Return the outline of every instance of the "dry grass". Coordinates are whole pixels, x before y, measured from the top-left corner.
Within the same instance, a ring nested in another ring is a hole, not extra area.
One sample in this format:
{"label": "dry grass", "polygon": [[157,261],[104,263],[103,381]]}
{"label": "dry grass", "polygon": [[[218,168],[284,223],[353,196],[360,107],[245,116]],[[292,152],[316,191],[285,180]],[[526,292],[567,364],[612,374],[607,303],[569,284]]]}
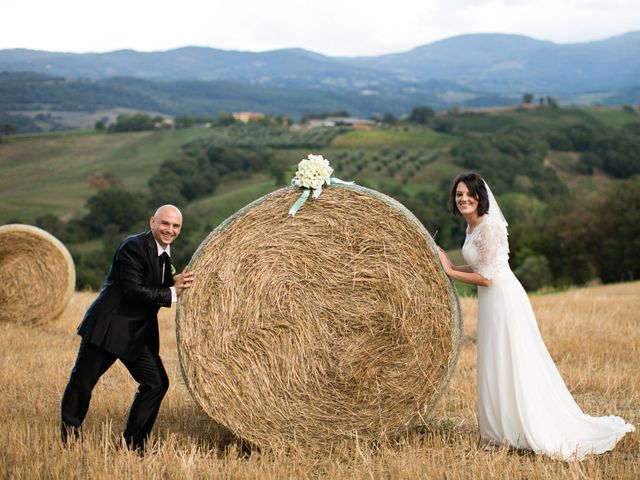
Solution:
{"label": "dry grass", "polygon": [[74,291],[75,281],[75,268],[70,253],[60,241],[44,230],[30,225],[16,224],[0,225],[0,322],[11,322],[32,325],[42,324],[54,319],[63,312]]}
{"label": "dry grass", "polygon": [[[0,477],[20,479],[45,478],[274,478],[395,478],[607,479],[640,478],[640,433],[629,434],[614,451],[579,463],[566,463],[506,450],[489,452],[480,448],[475,417],[475,299],[462,299],[465,335],[459,362],[448,389],[434,410],[434,418],[424,427],[395,444],[373,447],[368,445],[342,446],[321,457],[298,454],[256,453],[244,459],[230,440],[218,437],[209,420],[190,397],[180,377],[172,312],[166,310],[161,319],[162,352],[172,385],[164,401],[156,425],[157,453],[141,458],[118,447],[118,440],[135,387],[122,365],[116,364],[97,385],[85,427],[85,441],[65,449],[59,443],[57,430],[59,402],[79,343],[74,330],[94,294],[76,293],[60,319],[37,329],[8,323],[0,326],[0,386],[0,413],[3,423],[0,433]],[[635,282],[532,297],[545,340],[567,384],[584,410],[592,414],[616,414],[640,426],[640,357],[640,283]]]}
{"label": "dry grass", "polygon": [[300,189],[285,188],[263,197],[217,228],[200,246],[188,266],[196,275],[193,285],[180,299],[177,316],[178,346],[186,384],[199,404],[212,418],[259,447],[297,447],[322,449],[346,438],[370,441],[393,438],[415,428],[430,411],[451,376],[460,344],[460,312],[450,283],[441,269],[433,240],[416,219],[393,199],[359,186],[329,188],[319,199],[306,202],[294,219],[285,214],[300,195]]}

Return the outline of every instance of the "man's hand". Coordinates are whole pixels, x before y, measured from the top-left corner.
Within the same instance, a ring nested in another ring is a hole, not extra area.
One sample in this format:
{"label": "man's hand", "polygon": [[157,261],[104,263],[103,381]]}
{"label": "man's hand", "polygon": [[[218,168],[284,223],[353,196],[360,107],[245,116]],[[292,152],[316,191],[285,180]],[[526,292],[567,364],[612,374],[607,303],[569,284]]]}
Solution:
{"label": "man's hand", "polygon": [[188,270],[188,267],[185,267],[181,274],[174,276],[174,286],[176,291],[176,295],[180,295],[183,290],[190,288],[192,283],[194,274]]}

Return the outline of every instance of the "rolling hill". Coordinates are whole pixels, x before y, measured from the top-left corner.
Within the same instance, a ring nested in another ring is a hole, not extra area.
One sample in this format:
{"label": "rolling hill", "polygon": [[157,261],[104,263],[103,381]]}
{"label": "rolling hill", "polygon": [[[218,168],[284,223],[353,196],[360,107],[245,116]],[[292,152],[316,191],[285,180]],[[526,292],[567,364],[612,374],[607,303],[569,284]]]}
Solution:
{"label": "rolling hill", "polygon": [[[450,180],[463,170],[480,170],[491,182],[512,225],[516,268],[522,265],[521,251],[540,256],[549,255],[557,281],[563,283],[569,274],[578,283],[589,279],[558,262],[574,250],[559,256],[544,249],[560,240],[547,230],[542,243],[526,244],[532,238],[521,230],[531,223],[547,229],[543,211],[557,216],[563,211],[553,202],[573,202],[569,210],[579,216],[580,225],[599,225],[593,218],[585,222],[576,198],[596,209],[598,198],[618,198],[616,185],[635,202],[636,180],[623,180],[638,172],[638,111],[632,108],[562,108],[547,106],[543,108],[496,109],[480,112],[452,112],[434,117],[432,127],[404,122],[396,126],[361,130],[330,129],[292,130],[283,127],[254,124],[125,133],[101,133],[86,131],[9,136],[0,143],[0,222],[36,223],[60,233],[69,243],[76,261],[80,285],[98,286],[108,254],[105,249],[115,237],[111,234],[94,233],[86,200],[100,197],[101,179],[111,178],[135,195],[109,197],[117,200],[143,202],[140,210],[169,201],[181,207],[192,230],[181,237],[183,258],[176,258],[177,264],[184,265],[205,234],[230,215],[257,198],[287,184],[299,160],[311,153],[320,153],[330,160],[336,176],[391,195],[410,209],[429,231],[438,231],[438,242],[448,247],[459,244],[464,235],[462,224],[454,220],[445,208]],[[622,272],[605,272],[606,279],[635,278],[635,265]],[[602,137],[591,148],[580,143],[596,137]],[[135,226],[106,223],[123,232]],[[582,160],[585,152],[590,154],[589,164]],[[598,248],[594,266],[603,254]],[[625,163],[626,170],[620,171],[618,161]],[[434,130],[446,124],[446,131]],[[607,152],[599,150],[607,142]],[[633,263],[634,255],[624,257]]]}
{"label": "rolling hill", "polygon": [[[84,213],[85,201],[96,192],[87,181],[96,172],[112,171],[121,177],[126,188],[140,192],[148,192],[148,180],[164,161],[179,158],[183,144],[196,139],[205,139],[224,129],[191,128],[187,129],[115,134],[84,132],[49,133],[8,137],[0,146],[0,222],[15,220],[31,222],[39,215],[50,213],[65,219]],[[438,185],[441,180],[448,181],[457,171],[447,153],[459,140],[459,136],[438,133],[428,128],[402,126],[397,128],[347,132],[336,136],[329,146],[315,149],[331,158],[337,174],[349,180],[353,179],[382,190],[396,184],[411,192],[418,185]],[[458,130],[477,133],[504,132],[523,127],[541,135],[551,126],[560,129],[573,125],[588,125],[598,129],[607,126],[617,127],[637,120],[637,113],[617,108],[585,108],[581,109],[510,109],[451,116]],[[197,201],[192,206],[199,217],[214,224],[245,204],[252,194],[258,196],[279,186],[265,172],[254,176],[223,183],[214,195]],[[275,156],[291,168],[309,152],[306,147],[274,148]],[[234,199],[236,188],[240,193],[240,199]],[[393,165],[398,165],[393,174],[389,173]],[[227,205],[220,211],[218,204]]]}
{"label": "rolling hill", "polygon": [[312,112],[346,110],[353,115],[367,116],[389,112],[402,116],[418,105],[429,105],[438,110],[451,108],[516,104],[525,92],[540,96],[554,96],[562,103],[619,105],[640,102],[640,31],[627,34],[599,41],[570,44],[557,44],[517,35],[493,34],[464,35],[421,46],[406,52],[370,57],[331,57],[300,49],[288,49],[263,52],[242,52],[199,47],[186,47],[170,51],[145,53],[129,50],[83,54],[37,51],[21,49],[0,50],[0,110],[0,123],[28,124],[20,115],[31,118],[38,114],[60,111],[96,111],[107,108],[127,108],[171,114],[215,115],[220,111],[254,110],[276,115],[284,114],[296,117]]}
{"label": "rolling hill", "polygon": [[0,71],[31,71],[55,76],[100,79],[115,77],[130,77],[161,81],[192,80],[206,81],[217,80],[284,87],[319,89],[334,91],[353,91],[398,92],[410,87],[422,89],[437,85],[451,87],[472,85],[475,90],[496,94],[531,92],[544,92],[550,95],[563,95],[606,90],[620,90],[637,87],[640,73],[640,32],[632,32],[600,41],[568,44],[558,44],[518,35],[498,34],[472,34],[453,37],[399,53],[368,57],[329,57],[298,48],[259,52],[230,51],[200,47],[188,47],[162,52],[141,52],[122,50],[112,52],[79,54],[18,49],[0,51]]}

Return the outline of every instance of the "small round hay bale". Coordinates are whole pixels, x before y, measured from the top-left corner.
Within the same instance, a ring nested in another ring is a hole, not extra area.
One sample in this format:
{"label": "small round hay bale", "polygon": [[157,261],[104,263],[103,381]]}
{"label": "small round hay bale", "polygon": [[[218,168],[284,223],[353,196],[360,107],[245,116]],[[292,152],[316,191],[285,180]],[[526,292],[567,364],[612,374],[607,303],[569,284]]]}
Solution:
{"label": "small round hay bale", "polygon": [[189,264],[196,276],[192,287],[181,296],[177,311],[177,332],[180,363],[186,385],[208,415],[241,437],[261,447],[303,446],[324,448],[345,438],[375,441],[396,436],[419,423],[444,390],[456,362],[461,332],[461,317],[456,292],[440,265],[434,241],[417,219],[395,199],[359,186],[331,186],[316,200],[309,199],[292,219],[286,214],[301,192],[289,187],[260,198],[225,221],[202,242]]}
{"label": "small round hay bale", "polygon": [[65,246],[57,239],[47,232],[34,226],[18,224],[9,224],[0,227],[0,321],[4,321],[32,325],[45,323],[58,317],[66,307],[75,288],[75,270],[72,258]]}

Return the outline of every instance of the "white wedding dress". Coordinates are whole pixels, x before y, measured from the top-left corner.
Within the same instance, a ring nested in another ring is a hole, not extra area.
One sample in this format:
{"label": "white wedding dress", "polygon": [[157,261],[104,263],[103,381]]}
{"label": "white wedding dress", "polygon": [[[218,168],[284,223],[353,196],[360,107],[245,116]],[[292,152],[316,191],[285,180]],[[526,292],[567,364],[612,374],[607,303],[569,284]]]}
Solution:
{"label": "white wedding dress", "polygon": [[634,426],[615,416],[593,417],[583,413],[570,394],[543,342],[528,296],[508,265],[508,247],[506,223],[486,214],[473,231],[467,234],[462,253],[473,271],[492,281],[490,287],[478,287],[477,365],[478,371],[478,421],[482,438],[490,444],[509,445],[566,460],[579,460],[589,453],[600,453],[613,449],[617,442],[628,432],[634,431]]}

